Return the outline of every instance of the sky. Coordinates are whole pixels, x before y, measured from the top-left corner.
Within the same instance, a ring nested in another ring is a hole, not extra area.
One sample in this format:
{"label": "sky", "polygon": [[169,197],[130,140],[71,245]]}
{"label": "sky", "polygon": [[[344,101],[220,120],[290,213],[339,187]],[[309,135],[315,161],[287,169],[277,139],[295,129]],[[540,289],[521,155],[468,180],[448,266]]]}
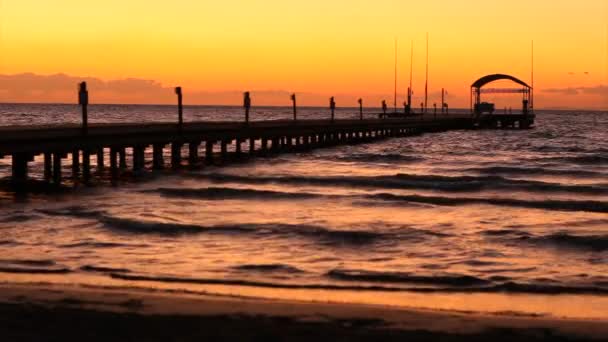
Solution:
{"label": "sky", "polygon": [[[415,1],[395,0],[174,0],[170,1],[150,0],[0,0],[0,102],[74,102],[77,81],[91,81],[91,103],[173,103],[172,87],[179,85],[184,88],[185,101],[194,104],[240,104],[242,91],[253,91],[254,104],[288,105],[291,91],[300,94],[299,103],[311,105],[325,105],[329,96],[335,96],[339,106],[356,106],[356,98],[362,97],[372,104],[384,99],[393,103],[394,42],[397,38],[399,103],[403,102],[409,79],[411,43],[414,47],[413,69],[414,101],[418,104],[424,92],[426,48],[425,37],[429,34],[429,82],[430,102],[438,102],[441,88],[447,88],[450,107],[468,107],[470,84],[481,76],[492,73],[508,73],[529,82],[531,78],[531,40],[535,46],[535,96],[537,108],[608,108],[608,0],[462,0],[458,1],[436,0]],[[491,97],[492,101],[516,105],[519,99]]]}

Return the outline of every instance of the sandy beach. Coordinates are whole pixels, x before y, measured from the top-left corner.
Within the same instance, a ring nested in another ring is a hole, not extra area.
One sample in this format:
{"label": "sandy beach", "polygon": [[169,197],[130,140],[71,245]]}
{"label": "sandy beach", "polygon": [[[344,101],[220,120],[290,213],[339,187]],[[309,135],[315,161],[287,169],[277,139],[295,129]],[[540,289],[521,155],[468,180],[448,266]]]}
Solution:
{"label": "sandy beach", "polygon": [[0,288],[0,333],[4,341],[78,340],[97,341],[125,341],[129,340],[154,341],[234,340],[239,341],[337,341],[363,340],[462,341],[554,341],[603,340],[608,337],[608,322],[601,320],[579,320],[545,317],[523,316],[513,313],[486,315],[476,313],[424,310],[383,306],[268,300],[123,288],[121,289],[51,285],[47,284],[23,285],[3,284]]}

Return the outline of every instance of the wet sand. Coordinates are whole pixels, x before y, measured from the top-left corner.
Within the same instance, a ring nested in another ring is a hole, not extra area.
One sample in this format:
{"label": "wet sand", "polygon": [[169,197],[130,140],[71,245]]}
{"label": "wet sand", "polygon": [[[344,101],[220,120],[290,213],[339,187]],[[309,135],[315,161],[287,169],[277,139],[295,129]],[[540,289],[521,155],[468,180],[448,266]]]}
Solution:
{"label": "wet sand", "polygon": [[0,335],[3,341],[37,341],[46,340],[69,341],[202,341],[360,341],[364,340],[435,341],[571,341],[604,340],[608,338],[608,322],[600,320],[577,320],[548,317],[524,316],[514,313],[487,315],[477,313],[424,310],[382,306],[284,301],[273,301],[235,297],[133,289],[87,288],[41,284],[33,285],[16,285],[0,284]]}

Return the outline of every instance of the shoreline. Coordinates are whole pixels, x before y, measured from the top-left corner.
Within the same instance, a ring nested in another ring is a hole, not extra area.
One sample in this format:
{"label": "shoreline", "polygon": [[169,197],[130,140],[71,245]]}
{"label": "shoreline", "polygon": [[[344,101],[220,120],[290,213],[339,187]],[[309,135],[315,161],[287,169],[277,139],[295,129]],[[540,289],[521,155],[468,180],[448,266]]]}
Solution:
{"label": "shoreline", "polygon": [[[515,312],[492,314],[443,310],[417,309],[378,305],[259,299],[222,295],[181,293],[176,291],[117,288],[103,288],[46,284],[0,284],[0,318],[5,324],[0,324],[0,336],[30,336],[22,341],[38,340],[53,333],[32,325],[33,330],[26,329],[27,323],[20,328],[19,317],[29,317],[34,325],[52,319],[54,325],[48,328],[62,334],[65,340],[78,339],[84,328],[70,328],[70,322],[76,318],[88,330],[105,329],[117,324],[121,325],[121,332],[147,340],[155,336],[149,334],[162,327],[147,329],[152,321],[171,331],[174,324],[183,325],[185,330],[201,329],[196,336],[242,340],[259,333],[267,337],[291,339],[297,331],[308,331],[308,339],[332,340],[336,337],[369,339],[380,338],[410,338],[417,340],[446,338],[456,341],[486,340],[491,339],[506,340],[518,339],[537,341],[572,339],[577,340],[600,340],[608,337],[608,321],[599,319],[571,319],[519,314]],[[181,340],[196,337],[188,331],[176,331],[174,336]],[[245,329],[239,332],[233,326]],[[123,326],[128,321],[134,325]]]}

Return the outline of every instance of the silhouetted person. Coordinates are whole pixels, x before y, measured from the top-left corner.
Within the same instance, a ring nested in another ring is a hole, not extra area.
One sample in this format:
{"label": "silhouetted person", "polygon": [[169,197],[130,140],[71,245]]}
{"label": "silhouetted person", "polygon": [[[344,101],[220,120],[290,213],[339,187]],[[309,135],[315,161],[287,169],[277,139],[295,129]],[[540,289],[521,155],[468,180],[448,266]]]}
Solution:
{"label": "silhouetted person", "polygon": [[386,116],[387,112],[387,105],[385,100],[383,100],[382,103],[382,108],[384,116]]}
{"label": "silhouetted person", "polygon": [[334,97],[331,97],[330,100],[331,119],[332,123],[334,121],[335,111],[336,105]]}

